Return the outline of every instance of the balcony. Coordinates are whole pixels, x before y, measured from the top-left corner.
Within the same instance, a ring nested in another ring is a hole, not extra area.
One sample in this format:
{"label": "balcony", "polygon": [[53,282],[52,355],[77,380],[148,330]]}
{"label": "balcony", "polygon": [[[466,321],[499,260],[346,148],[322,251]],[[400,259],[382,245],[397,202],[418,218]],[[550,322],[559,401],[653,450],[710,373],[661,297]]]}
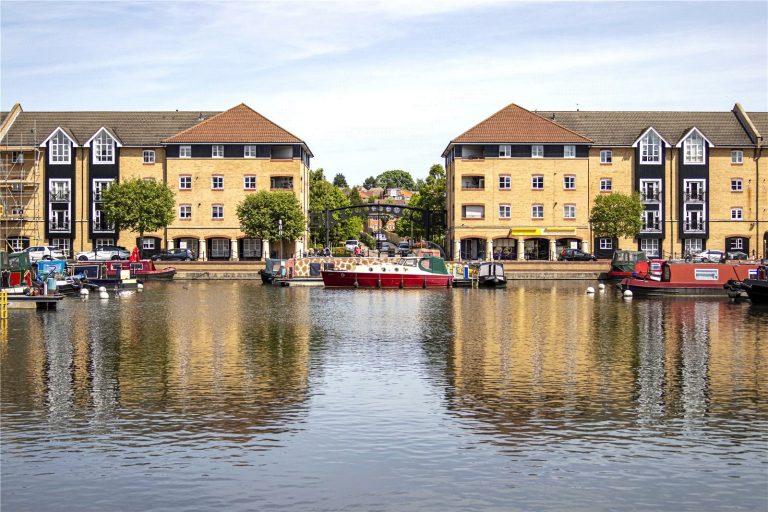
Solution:
{"label": "balcony", "polygon": [[705,192],[701,191],[684,191],[683,198],[684,202],[689,203],[700,203],[705,201]]}
{"label": "balcony", "polygon": [[275,190],[293,190],[293,178],[289,177],[274,177],[270,179],[270,189]]}
{"label": "balcony", "polygon": [[485,181],[483,177],[463,177],[461,181],[461,190],[480,191],[484,190],[485,186]]}
{"label": "balcony", "polygon": [[642,202],[647,203],[658,203],[660,200],[660,192],[656,191],[641,192],[641,198]]}
{"label": "balcony", "polygon": [[49,221],[49,232],[70,232],[70,221]]}
{"label": "balcony", "polygon": [[654,233],[661,232],[661,226],[660,221],[657,220],[649,222],[644,222],[641,232],[648,233]]}
{"label": "balcony", "polygon": [[69,190],[51,190],[49,194],[49,202],[54,203],[67,203],[71,201],[71,195]]}
{"label": "balcony", "polygon": [[686,221],[683,227],[685,232],[705,232],[705,223],[702,221]]}
{"label": "balcony", "polygon": [[114,232],[114,224],[98,219],[97,219],[92,222],[92,228],[94,232]]}

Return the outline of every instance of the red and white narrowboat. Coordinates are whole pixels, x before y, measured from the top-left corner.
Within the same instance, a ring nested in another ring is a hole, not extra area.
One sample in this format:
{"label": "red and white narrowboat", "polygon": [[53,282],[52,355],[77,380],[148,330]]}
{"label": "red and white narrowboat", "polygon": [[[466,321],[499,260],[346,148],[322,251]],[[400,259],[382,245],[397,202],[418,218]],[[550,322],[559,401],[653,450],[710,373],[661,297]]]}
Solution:
{"label": "red and white narrowboat", "polygon": [[645,274],[623,279],[619,285],[622,290],[629,290],[636,295],[710,295],[728,297],[723,286],[730,280],[744,281],[757,273],[758,264],[689,263],[679,262],[663,262],[661,266],[661,272],[660,276]]}
{"label": "red and white narrowboat", "polygon": [[323,282],[326,287],[364,288],[448,288],[452,286],[453,277],[449,272],[443,259],[435,256],[425,256],[421,257],[404,257],[393,263],[386,263],[363,265],[357,265],[351,270],[325,270],[321,271]]}

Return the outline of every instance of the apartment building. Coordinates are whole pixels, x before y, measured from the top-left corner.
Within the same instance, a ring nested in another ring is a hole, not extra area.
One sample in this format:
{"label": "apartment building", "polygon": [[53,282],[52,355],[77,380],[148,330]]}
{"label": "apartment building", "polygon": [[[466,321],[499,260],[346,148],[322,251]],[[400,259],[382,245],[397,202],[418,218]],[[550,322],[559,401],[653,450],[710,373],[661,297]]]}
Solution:
{"label": "apartment building", "polygon": [[[143,252],[147,255],[160,251],[162,247],[189,247],[202,259],[259,259],[270,252],[268,242],[248,238],[239,228],[235,207],[247,194],[260,190],[293,191],[306,213],[308,206],[308,175],[311,153],[307,145],[297,137],[243,104],[222,112],[25,112],[18,103],[11,111],[0,115],[0,194],[3,210],[0,219],[3,246],[9,250],[19,250],[32,244],[57,245],[70,253],[116,243],[131,248],[139,243],[137,233],[120,232],[102,215],[101,192],[114,181],[133,178],[152,179],[167,183],[176,195],[176,220],[161,232],[145,234]],[[302,249],[306,234],[284,250],[288,254]]]}
{"label": "apartment building", "polygon": [[[600,257],[609,257],[617,248],[642,250],[653,257],[675,257],[709,248],[765,256],[768,239],[768,187],[765,170],[759,171],[764,132],[768,130],[767,113],[746,112],[738,103],[730,112],[602,112],[564,111],[532,112],[512,103],[452,140],[443,152],[447,173],[448,230],[453,256],[465,259],[554,259],[563,247],[572,247],[596,253]],[[622,240],[594,237],[588,219],[596,196],[613,192],[640,193],[644,206],[644,227],[636,239]]]}

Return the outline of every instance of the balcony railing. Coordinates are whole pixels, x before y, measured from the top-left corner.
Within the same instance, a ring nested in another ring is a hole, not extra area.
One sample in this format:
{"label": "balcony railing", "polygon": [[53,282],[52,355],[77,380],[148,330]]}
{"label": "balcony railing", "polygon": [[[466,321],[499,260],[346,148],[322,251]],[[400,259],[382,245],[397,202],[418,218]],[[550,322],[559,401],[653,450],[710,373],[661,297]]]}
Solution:
{"label": "balcony railing", "polygon": [[695,192],[685,191],[684,194],[684,202],[705,202],[705,192]]}
{"label": "balcony railing", "polygon": [[93,232],[114,232],[114,224],[110,223],[100,220],[93,220]]}
{"label": "balcony railing", "polygon": [[651,191],[653,192],[642,192],[641,195],[641,200],[644,202],[659,202],[660,200],[660,193],[656,191]]}
{"label": "balcony railing", "polygon": [[642,232],[660,232],[661,230],[661,225],[659,221],[655,221],[653,222],[648,222],[644,223],[642,228]]}
{"label": "balcony railing", "polygon": [[59,190],[55,191],[50,191],[49,198],[49,202],[70,202],[71,198],[70,191],[66,190]]}
{"label": "balcony railing", "polygon": [[49,221],[49,231],[53,232],[55,231],[59,231],[70,232],[70,221]]}
{"label": "balcony railing", "polygon": [[705,223],[701,221],[693,222],[687,220],[684,224],[684,231],[689,232],[703,232],[705,229]]}

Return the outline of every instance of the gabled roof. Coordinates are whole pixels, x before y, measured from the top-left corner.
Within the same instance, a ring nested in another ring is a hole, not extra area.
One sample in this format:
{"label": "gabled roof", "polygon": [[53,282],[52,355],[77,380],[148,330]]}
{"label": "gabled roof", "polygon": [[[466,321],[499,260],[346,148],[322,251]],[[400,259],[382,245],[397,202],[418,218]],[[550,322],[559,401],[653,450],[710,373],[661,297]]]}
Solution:
{"label": "gabled roof", "polygon": [[83,145],[83,147],[90,147],[91,143],[98,134],[102,131],[106,131],[109,135],[115,142],[118,147],[122,147],[123,145],[119,138],[110,130],[106,127],[102,127],[94,133]]}
{"label": "gabled roof", "polygon": [[263,116],[246,105],[242,103],[241,104],[165,139],[165,143],[304,143],[299,138]]}
{"label": "gabled roof", "polygon": [[46,145],[49,140],[58,132],[61,131],[65,136],[69,138],[75,148],[79,146],[79,142],[76,138],[72,133],[72,132],[65,128],[61,126],[57,126],[55,129],[50,132],[47,136],[39,145],[41,147]]}
{"label": "gabled roof", "polygon": [[576,143],[588,144],[592,142],[590,139],[549,119],[542,117],[515,104],[510,104],[452,140],[450,144],[485,143]]}
{"label": "gabled roof", "polygon": [[665,146],[669,147],[670,145],[668,141],[652,126],[646,129],[643,133],[639,135],[635,141],[631,145],[635,147],[638,146],[641,140],[650,132],[655,133],[661,140]]}
{"label": "gabled roof", "polygon": [[[731,111],[717,112],[646,111],[539,111],[538,114],[592,139],[597,146],[631,146],[650,126],[671,145],[675,146],[694,125],[714,145],[720,147],[750,147],[754,144],[735,114]],[[754,117],[760,117],[756,112]]]}
{"label": "gabled roof", "polygon": [[676,145],[677,148],[682,147],[684,141],[694,132],[698,133],[709,145],[709,146],[714,147],[714,144],[699,130],[695,127],[693,127],[682,136]]}

